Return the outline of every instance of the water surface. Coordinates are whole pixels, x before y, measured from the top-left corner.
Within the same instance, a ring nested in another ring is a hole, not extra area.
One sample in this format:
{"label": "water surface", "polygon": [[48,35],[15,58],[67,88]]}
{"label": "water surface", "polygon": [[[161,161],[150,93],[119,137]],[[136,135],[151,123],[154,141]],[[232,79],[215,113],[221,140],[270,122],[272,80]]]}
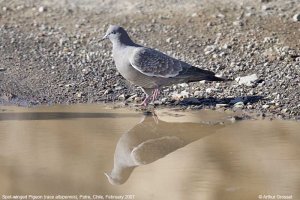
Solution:
{"label": "water surface", "polygon": [[292,199],[300,199],[300,123],[292,121],[280,121],[258,120],[240,121],[233,123],[228,119],[233,114],[209,111],[179,112],[168,110],[156,110],[156,116],[124,109],[114,109],[110,107],[99,105],[76,105],[74,106],[60,106],[29,108],[7,107],[0,107],[0,195],[92,195],[135,195],[134,199],[146,200],[151,199],[175,200],[184,199],[232,200],[239,199],[258,199],[259,195],[292,195]]}

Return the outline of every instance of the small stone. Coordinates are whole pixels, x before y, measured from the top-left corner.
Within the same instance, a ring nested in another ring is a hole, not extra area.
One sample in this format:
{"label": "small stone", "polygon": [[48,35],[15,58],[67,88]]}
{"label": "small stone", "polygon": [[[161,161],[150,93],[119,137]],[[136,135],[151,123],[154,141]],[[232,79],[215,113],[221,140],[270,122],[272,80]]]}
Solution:
{"label": "small stone", "polygon": [[66,43],[67,39],[68,38],[61,38],[59,41],[59,45],[62,46]]}
{"label": "small stone", "polygon": [[206,93],[210,94],[211,93],[215,90],[212,88],[208,88],[204,91],[206,91]]}
{"label": "small stone", "polygon": [[216,108],[221,108],[228,107],[228,104],[216,104]]}
{"label": "small stone", "polygon": [[40,13],[45,12],[46,11],[46,7],[42,6],[40,6],[38,10]]}
{"label": "small stone", "polygon": [[6,71],[6,68],[0,68],[0,72]]}
{"label": "small stone", "polygon": [[207,46],[204,50],[206,56],[207,55],[215,51],[216,47],[215,45],[211,45]]}
{"label": "small stone", "polygon": [[125,96],[126,95],[122,94],[118,96],[118,100],[122,101],[125,100]]}
{"label": "small stone", "polygon": [[285,108],[281,110],[281,113],[287,113],[289,111],[287,110],[289,109]]}
{"label": "small stone", "polygon": [[16,7],[16,10],[20,10],[24,9],[24,5],[20,5]]}
{"label": "small stone", "polygon": [[182,83],[177,85],[180,87],[184,87],[182,88],[188,87],[188,84],[186,83]]}
{"label": "small stone", "polygon": [[267,109],[271,106],[267,105],[263,105],[262,107],[263,109]]}
{"label": "small stone", "polygon": [[194,13],[190,16],[195,17],[199,16],[198,15],[197,13]]}
{"label": "small stone", "polygon": [[293,16],[293,21],[298,22],[300,21],[300,13],[296,14]]}
{"label": "small stone", "polygon": [[132,102],[135,100],[138,101],[137,98],[137,94],[135,94],[131,96],[125,101]]}
{"label": "small stone", "polygon": [[244,102],[241,101],[234,104],[235,109],[236,108],[243,108],[244,106]]}
{"label": "small stone", "polygon": [[238,77],[235,79],[238,83],[239,85],[243,85],[243,84],[247,86],[253,86],[253,83],[258,80],[258,78],[256,74],[251,74],[253,75],[250,75],[242,77]]}
{"label": "small stone", "polygon": [[5,13],[8,9],[7,7],[2,7],[2,9]]}
{"label": "small stone", "polygon": [[229,121],[231,121],[233,123],[237,121],[244,119],[243,118],[238,116],[234,116],[230,118],[229,117]]}
{"label": "small stone", "polygon": [[170,37],[166,39],[166,42],[169,43],[171,42],[172,38]]}
{"label": "small stone", "polygon": [[261,7],[262,11],[267,11],[272,9],[272,7],[268,5],[264,5]]}
{"label": "small stone", "polygon": [[203,92],[201,91],[195,91],[193,95],[197,97],[200,96],[204,95],[203,94]]}
{"label": "small stone", "polygon": [[189,97],[189,92],[188,92],[184,90],[184,91],[181,92],[180,95],[182,98],[186,98]]}
{"label": "small stone", "polygon": [[220,13],[218,14],[217,15],[218,18],[223,18],[221,19],[225,18],[225,15]]}
{"label": "small stone", "polygon": [[235,26],[243,26],[245,24],[240,20],[236,21],[234,21],[233,24]]}
{"label": "small stone", "polygon": [[162,104],[163,103],[166,103],[168,99],[165,97],[161,99]]}
{"label": "small stone", "polygon": [[107,89],[106,91],[105,89],[104,95],[111,93],[113,91],[111,89]]}
{"label": "small stone", "polygon": [[76,94],[78,98],[81,98],[82,96],[82,92],[77,92],[77,94]]}

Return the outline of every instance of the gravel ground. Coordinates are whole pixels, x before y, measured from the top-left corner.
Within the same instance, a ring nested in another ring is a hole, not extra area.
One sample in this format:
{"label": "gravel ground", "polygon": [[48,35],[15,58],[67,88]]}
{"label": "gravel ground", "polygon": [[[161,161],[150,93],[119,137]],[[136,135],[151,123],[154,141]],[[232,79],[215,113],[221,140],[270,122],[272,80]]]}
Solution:
{"label": "gravel ground", "polygon": [[300,120],[300,0],[218,1],[206,0],[200,1],[190,0],[179,3],[175,0],[159,1],[150,0],[143,3],[127,0],[120,3],[115,0],[98,1],[94,0],[74,1],[36,1],[30,0],[22,1],[0,0],[0,104],[36,105],[43,104],[66,103],[120,102],[125,105],[130,105],[140,101],[142,97],[142,91],[124,80],[116,70],[111,55],[111,42],[98,42],[104,34],[109,24],[117,24],[127,29],[133,40],[141,44],[158,49],[170,55],[200,67],[211,70],[222,76],[231,78],[235,81],[223,83],[215,83],[200,82],[176,85],[164,88],[159,100],[154,103],[158,106],[177,107],[181,109],[195,109],[208,108],[220,110],[228,109],[248,113],[254,113],[258,116],[269,116],[273,118],[292,119]]}

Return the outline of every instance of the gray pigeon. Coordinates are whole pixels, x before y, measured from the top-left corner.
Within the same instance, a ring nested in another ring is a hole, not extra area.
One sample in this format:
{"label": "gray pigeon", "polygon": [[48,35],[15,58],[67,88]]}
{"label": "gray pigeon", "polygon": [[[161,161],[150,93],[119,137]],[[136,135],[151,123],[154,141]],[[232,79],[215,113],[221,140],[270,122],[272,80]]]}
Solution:
{"label": "gray pigeon", "polygon": [[141,105],[147,106],[150,100],[154,101],[159,94],[159,90],[161,87],[184,82],[192,82],[204,80],[213,81],[226,81],[226,79],[215,76],[215,73],[195,67],[187,63],[171,57],[159,51],[136,44],[130,38],[127,33],[122,27],[114,25],[110,25],[103,39],[109,39],[113,44],[113,57],[117,68],[121,75],[130,82],[141,87],[146,95],[145,99]]}

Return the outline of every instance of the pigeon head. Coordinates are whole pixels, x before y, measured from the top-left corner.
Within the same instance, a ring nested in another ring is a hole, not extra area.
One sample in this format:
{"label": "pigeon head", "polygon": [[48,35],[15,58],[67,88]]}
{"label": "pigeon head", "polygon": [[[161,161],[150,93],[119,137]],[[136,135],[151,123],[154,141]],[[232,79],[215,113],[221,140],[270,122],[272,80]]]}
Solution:
{"label": "pigeon head", "polygon": [[103,41],[104,39],[108,39],[113,43],[123,43],[128,45],[133,44],[134,44],[128,35],[124,28],[121,27],[116,25],[110,25],[104,37],[103,36]]}

